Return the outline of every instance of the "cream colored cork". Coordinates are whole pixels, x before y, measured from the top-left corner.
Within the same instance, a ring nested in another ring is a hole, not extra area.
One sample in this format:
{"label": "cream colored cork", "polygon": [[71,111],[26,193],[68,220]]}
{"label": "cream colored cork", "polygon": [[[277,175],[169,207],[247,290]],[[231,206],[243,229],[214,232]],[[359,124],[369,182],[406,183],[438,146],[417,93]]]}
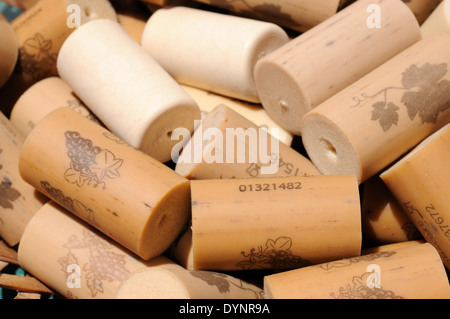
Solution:
{"label": "cream colored cork", "polygon": [[449,106],[450,96],[450,34],[441,34],[421,40],[352,85],[335,95],[307,114],[302,121],[302,140],[310,159],[323,174],[355,174],[361,183],[380,172],[425,138],[446,124],[450,121],[450,110]]}
{"label": "cream colored cork", "polygon": [[[373,0],[358,0],[314,28],[300,35],[285,45],[258,61],[255,70],[256,87],[263,106],[271,117],[284,128],[294,134],[301,135],[301,120],[306,113],[359,79],[411,45],[421,39],[420,29],[416,19],[409,8],[399,0],[378,0],[373,10]],[[382,18],[377,20],[377,11]]]}
{"label": "cream colored cork", "polygon": [[12,21],[12,25],[18,37],[20,49],[19,63],[21,67],[21,74],[29,81],[35,82],[47,77],[58,75],[56,65],[58,53],[62,45],[69,35],[78,27],[90,21],[101,18],[117,21],[116,12],[108,0],[98,0],[94,1],[84,0],[42,0],[37,2]]}
{"label": "cream colored cork", "polygon": [[0,87],[2,87],[8,80],[11,76],[16,65],[18,59],[19,49],[19,45],[17,37],[10,23],[0,13],[0,44],[1,42],[0,51]]}
{"label": "cream colored cork", "polygon": [[380,176],[410,218],[415,224],[426,240],[437,249],[446,267],[450,270],[450,206],[448,198],[449,193],[448,189],[450,177],[450,172],[448,168],[448,161],[450,154],[450,124],[449,123],[422,142],[387,170],[383,172]]}
{"label": "cream colored cork", "polygon": [[174,138],[180,138],[179,147],[173,148],[175,153],[172,157],[176,159],[175,172],[189,179],[247,178],[285,176],[308,176],[321,174],[308,158],[299,153],[289,146],[281,142],[277,137],[277,127],[264,129],[226,105],[222,104],[217,106],[207,114],[197,127],[191,139],[182,135],[176,136],[179,132],[174,131]]}
{"label": "cream colored cork", "polygon": [[20,154],[23,144],[24,138],[9,120],[9,119],[0,112],[0,212],[0,237],[4,239],[10,246],[14,246],[18,244],[27,225],[36,212],[48,199],[40,193],[36,192],[34,188],[23,180],[19,172],[18,166]]}
{"label": "cream colored cork", "polygon": [[59,77],[50,77],[39,81],[26,90],[16,102],[12,109],[10,117],[11,123],[18,129],[22,136],[27,137],[31,131],[43,117],[52,111],[60,107],[68,107],[85,117],[95,122],[101,124],[98,119],[84,104],[74,93],[71,87]]}
{"label": "cream colored cork", "polygon": [[180,83],[210,91],[223,95],[255,103],[260,103],[253,75],[255,63],[261,58],[277,49],[289,41],[287,33],[279,26],[275,24],[226,14],[180,6],[159,9],[150,16],[142,36],[142,45],[152,57]]}
{"label": "cream colored cork", "polygon": [[433,12],[437,6],[441,3],[442,0],[402,0],[411,10],[414,14],[419,24],[423,24],[427,19]]}
{"label": "cream colored cork", "polygon": [[263,299],[264,295],[262,288],[250,283],[248,283],[232,275],[218,272],[206,271],[187,270],[181,267],[176,268],[152,267],[134,273],[127,278],[120,286],[115,296],[116,299],[251,299]]}
{"label": "cream colored cork", "polygon": [[267,276],[264,279],[265,296],[269,299],[450,299],[450,293],[449,284],[446,272],[438,253],[432,245],[426,243],[422,244],[410,245],[396,249],[374,253],[353,258],[344,259]]}
{"label": "cream colored cork", "polygon": [[30,222],[24,234],[18,250],[19,263],[21,267],[52,289],[68,299],[110,299],[114,298],[116,291],[121,283],[132,273],[148,267],[160,267],[169,266],[174,263],[164,257],[159,257],[147,262],[135,256],[113,241],[85,223],[57,204],[53,201],[46,204],[38,211]]}
{"label": "cream colored cork", "polygon": [[76,93],[105,126],[127,143],[162,162],[170,161],[172,148],[177,142],[170,137],[176,128],[185,128],[192,133],[194,129],[194,120],[200,120],[202,114],[197,104],[180,86],[123,28],[119,23],[104,19],[100,19],[85,24],[71,34],[62,47],[57,62],[59,74],[73,89]]}
{"label": "cream colored cork", "polygon": [[82,219],[142,258],[147,260],[162,254],[172,243],[190,219],[190,185],[188,181],[163,164],[140,151],[133,148],[99,125],[89,120],[68,108],[59,108],[48,115],[33,129],[23,146],[19,163],[19,169],[24,180]]}
{"label": "cream colored cork", "polygon": [[208,180],[191,180],[192,216],[192,248],[194,270],[245,270],[268,269],[292,269],[338,259],[359,256],[361,248],[361,220],[359,192],[355,177],[351,175],[335,175],[329,176],[289,177],[246,179]]}

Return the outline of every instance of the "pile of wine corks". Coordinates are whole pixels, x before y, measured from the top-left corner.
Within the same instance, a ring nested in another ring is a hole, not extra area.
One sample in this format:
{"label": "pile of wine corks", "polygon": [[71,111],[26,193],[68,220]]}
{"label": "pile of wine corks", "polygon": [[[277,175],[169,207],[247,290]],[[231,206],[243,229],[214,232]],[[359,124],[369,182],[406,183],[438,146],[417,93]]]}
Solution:
{"label": "pile of wine corks", "polygon": [[123,299],[450,299],[450,191],[450,0],[437,1],[363,0],[285,1],[131,0],[127,1],[41,0],[2,2],[6,7],[21,11],[18,16],[0,18],[0,192],[0,295],[18,298]]}

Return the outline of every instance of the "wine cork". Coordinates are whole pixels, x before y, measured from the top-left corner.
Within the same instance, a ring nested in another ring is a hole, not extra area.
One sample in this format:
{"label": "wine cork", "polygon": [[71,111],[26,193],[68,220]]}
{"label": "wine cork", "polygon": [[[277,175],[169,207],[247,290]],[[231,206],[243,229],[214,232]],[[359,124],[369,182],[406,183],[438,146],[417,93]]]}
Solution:
{"label": "wine cork", "polygon": [[394,197],[390,191],[378,175],[371,178],[362,185],[362,204],[361,215],[362,224],[363,242],[373,245],[383,245],[400,242],[415,240],[422,238],[421,234]]}
{"label": "wine cork", "polygon": [[185,269],[190,270],[195,270],[193,260],[194,260],[192,240],[192,230],[190,224],[172,244],[166,252],[169,257],[180,265]]}
{"label": "wine cork", "polygon": [[231,98],[208,91],[185,85],[180,85],[197,103],[202,113],[206,114],[212,111],[217,106],[223,104],[242,115],[246,118],[251,120],[252,122],[260,127],[267,127],[269,130],[275,128],[278,133],[277,138],[283,143],[289,146],[292,144],[294,136],[276,123],[271,118],[260,104],[249,103],[241,100]]}
{"label": "wine cork", "polygon": [[423,39],[424,38],[431,35],[442,32],[446,33],[450,33],[450,1],[446,0],[443,0],[437,7],[428,17],[421,26],[421,31]]}
{"label": "wine cork", "polygon": [[124,281],[119,288],[115,296],[116,299],[264,299],[263,289],[255,285],[228,274],[209,271],[205,271],[187,270],[181,267],[177,268],[171,268],[153,267],[135,272]]}
{"label": "wine cork", "polygon": [[180,6],[166,9],[161,9],[152,14],[148,21],[142,37],[142,45],[159,64],[180,83],[210,91],[223,95],[255,103],[260,102],[254,81],[253,73],[255,64],[259,59],[287,43],[289,39],[285,31],[276,24],[219,13]]}
{"label": "wine cork", "polygon": [[419,24],[423,24],[433,11],[440,3],[443,0],[402,0],[410,9],[414,14]]}
{"label": "wine cork", "polygon": [[182,146],[180,155],[176,160],[175,171],[180,175],[190,179],[248,178],[284,176],[302,176],[321,175],[309,159],[278,140],[275,132],[259,127],[251,121],[227,106],[222,104],[216,107],[208,113],[187,143],[179,142]]}
{"label": "wine cork", "polygon": [[[309,31],[302,34],[257,62],[255,69],[255,80],[258,93],[263,106],[270,116],[285,129],[296,135],[301,135],[300,123],[306,113],[379,66],[417,41],[421,38],[419,25],[411,11],[399,0],[382,0],[377,2],[374,13],[367,12],[373,4],[373,0],[360,0],[353,3],[335,15]],[[373,17],[378,12],[381,17],[378,24]]]}
{"label": "wine cork", "polygon": [[74,216],[55,202],[51,201],[38,210],[26,229],[18,249],[18,259],[21,267],[65,298],[74,299],[113,299],[121,282],[134,272],[139,270],[158,265],[170,264],[170,261],[158,257],[148,262],[142,260],[125,250],[118,244]]}
{"label": "wine cork", "polygon": [[321,0],[317,1],[299,0],[295,1],[283,0],[263,0],[230,1],[196,0],[196,1],[218,7],[234,13],[255,19],[272,22],[295,31],[304,32],[314,27],[318,24],[334,15],[342,5],[349,1],[329,0]]}
{"label": "wine cork", "polygon": [[360,203],[358,185],[353,175],[335,175],[329,176],[292,177],[252,179],[200,180],[191,180],[192,216],[192,242],[194,270],[245,270],[268,269],[291,269],[343,258],[359,256],[361,247]]}
{"label": "wine cork", "polygon": [[269,299],[446,299],[450,298],[450,292],[448,278],[439,255],[434,247],[427,243],[417,245],[411,245],[406,247],[345,259],[271,275],[264,278],[265,297]]}
{"label": "wine cork", "polygon": [[18,167],[20,152],[25,139],[3,113],[0,113],[0,183],[0,237],[4,239],[10,246],[14,246],[19,243],[23,233],[27,225],[36,212],[48,199],[41,194],[35,192],[34,188],[24,181],[20,175]]}
{"label": "wine cork", "polygon": [[0,87],[2,87],[8,80],[11,76],[17,63],[19,50],[17,37],[12,27],[8,21],[0,13],[0,44],[1,42],[0,51]]}
{"label": "wine cork", "polygon": [[306,115],[302,123],[302,140],[310,159],[323,174],[355,174],[361,183],[378,173],[426,137],[434,132],[450,121],[449,95],[450,84],[449,61],[450,35],[443,34],[424,39],[410,47],[363,78],[326,101]]}
{"label": "wine cork", "polygon": [[448,200],[448,188],[450,177],[450,173],[448,169],[448,160],[450,153],[450,124],[448,124],[427,138],[391,167],[380,175],[382,179],[427,241],[437,248],[446,267],[450,270],[450,206]]}
{"label": "wine cork", "polygon": [[185,128],[192,133],[194,129],[194,121],[201,118],[201,113],[197,104],[163,68],[117,23],[109,20],[101,19],[85,24],[70,35],[61,49],[57,62],[60,76],[72,87],[74,91],[108,128],[125,142],[162,162],[170,161],[172,148],[177,142],[171,138],[172,131],[177,128]]}
{"label": "wine cork", "polygon": [[12,109],[10,117],[11,123],[15,126],[22,136],[27,137],[31,131],[39,122],[43,118],[52,111],[60,107],[68,107],[85,117],[99,124],[101,124],[97,117],[86,107],[74,93],[71,87],[59,77],[50,77],[39,81],[26,90],[17,101]]}
{"label": "wine cork", "polygon": [[426,243],[426,241],[422,239],[420,240],[411,240],[400,242],[388,244],[367,248],[362,249],[361,255],[366,255],[376,253],[393,250],[397,249],[414,245],[422,244]]}
{"label": "wine cork", "polygon": [[11,23],[18,37],[20,50],[19,61],[22,75],[31,81],[35,82],[47,77],[58,75],[56,67],[57,58],[60,48],[69,35],[78,27],[90,21],[101,18],[110,19],[116,21],[117,18],[115,10],[107,0],[90,1],[88,0],[41,0],[25,11]]}
{"label": "wine cork", "polygon": [[85,118],[69,108],[59,108],[43,118],[28,136],[23,146],[20,158],[19,169],[24,180],[79,217],[142,258],[147,260],[162,254],[182,231],[190,216],[190,185],[188,181],[163,164],[147,155],[131,147],[102,127]]}

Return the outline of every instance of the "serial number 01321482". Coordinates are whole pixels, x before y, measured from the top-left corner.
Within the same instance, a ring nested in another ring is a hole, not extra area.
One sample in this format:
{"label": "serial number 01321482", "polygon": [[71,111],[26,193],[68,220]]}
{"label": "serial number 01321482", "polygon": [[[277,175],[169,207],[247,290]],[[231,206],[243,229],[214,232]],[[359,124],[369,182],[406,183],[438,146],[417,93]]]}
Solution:
{"label": "serial number 01321482", "polygon": [[239,191],[242,192],[258,192],[280,190],[297,190],[302,189],[302,183],[300,182],[283,182],[279,183],[259,183],[243,184],[239,185]]}

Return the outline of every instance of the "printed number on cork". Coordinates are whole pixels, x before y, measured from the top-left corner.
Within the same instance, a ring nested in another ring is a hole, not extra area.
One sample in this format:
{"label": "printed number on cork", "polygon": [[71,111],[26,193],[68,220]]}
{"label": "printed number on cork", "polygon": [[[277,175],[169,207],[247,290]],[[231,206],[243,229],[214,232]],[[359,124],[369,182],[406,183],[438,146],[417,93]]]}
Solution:
{"label": "printed number on cork", "polygon": [[393,90],[402,90],[406,91],[402,96],[400,102],[404,104],[409,117],[411,121],[420,116],[422,124],[429,123],[436,123],[439,113],[446,111],[450,106],[450,82],[442,78],[448,73],[448,66],[446,63],[436,64],[431,64],[427,63],[420,67],[412,65],[403,72],[402,79],[402,87],[387,87],[373,95],[363,94],[359,97],[352,98],[358,103],[350,107],[359,107],[362,102],[380,95],[381,100],[371,105],[373,106],[371,121],[378,121],[382,129],[386,132],[394,125],[398,125],[400,107],[388,98],[388,93]]}
{"label": "printed number on cork", "polygon": [[71,183],[76,184],[81,187],[85,185],[92,185],[94,188],[101,184],[104,190],[106,187],[106,180],[120,177],[119,170],[123,163],[122,159],[116,157],[111,151],[95,146],[91,140],[82,138],[78,132],[69,131],[65,132],[66,140],[67,153],[71,161],[70,168],[66,170],[64,176],[66,180]]}
{"label": "printed number on cork", "polygon": [[261,184],[257,183],[253,184],[243,184],[239,185],[239,191],[242,192],[254,192],[265,191],[286,190],[298,190],[302,189],[302,183],[300,182],[284,182],[279,184],[275,183],[267,183]]}

